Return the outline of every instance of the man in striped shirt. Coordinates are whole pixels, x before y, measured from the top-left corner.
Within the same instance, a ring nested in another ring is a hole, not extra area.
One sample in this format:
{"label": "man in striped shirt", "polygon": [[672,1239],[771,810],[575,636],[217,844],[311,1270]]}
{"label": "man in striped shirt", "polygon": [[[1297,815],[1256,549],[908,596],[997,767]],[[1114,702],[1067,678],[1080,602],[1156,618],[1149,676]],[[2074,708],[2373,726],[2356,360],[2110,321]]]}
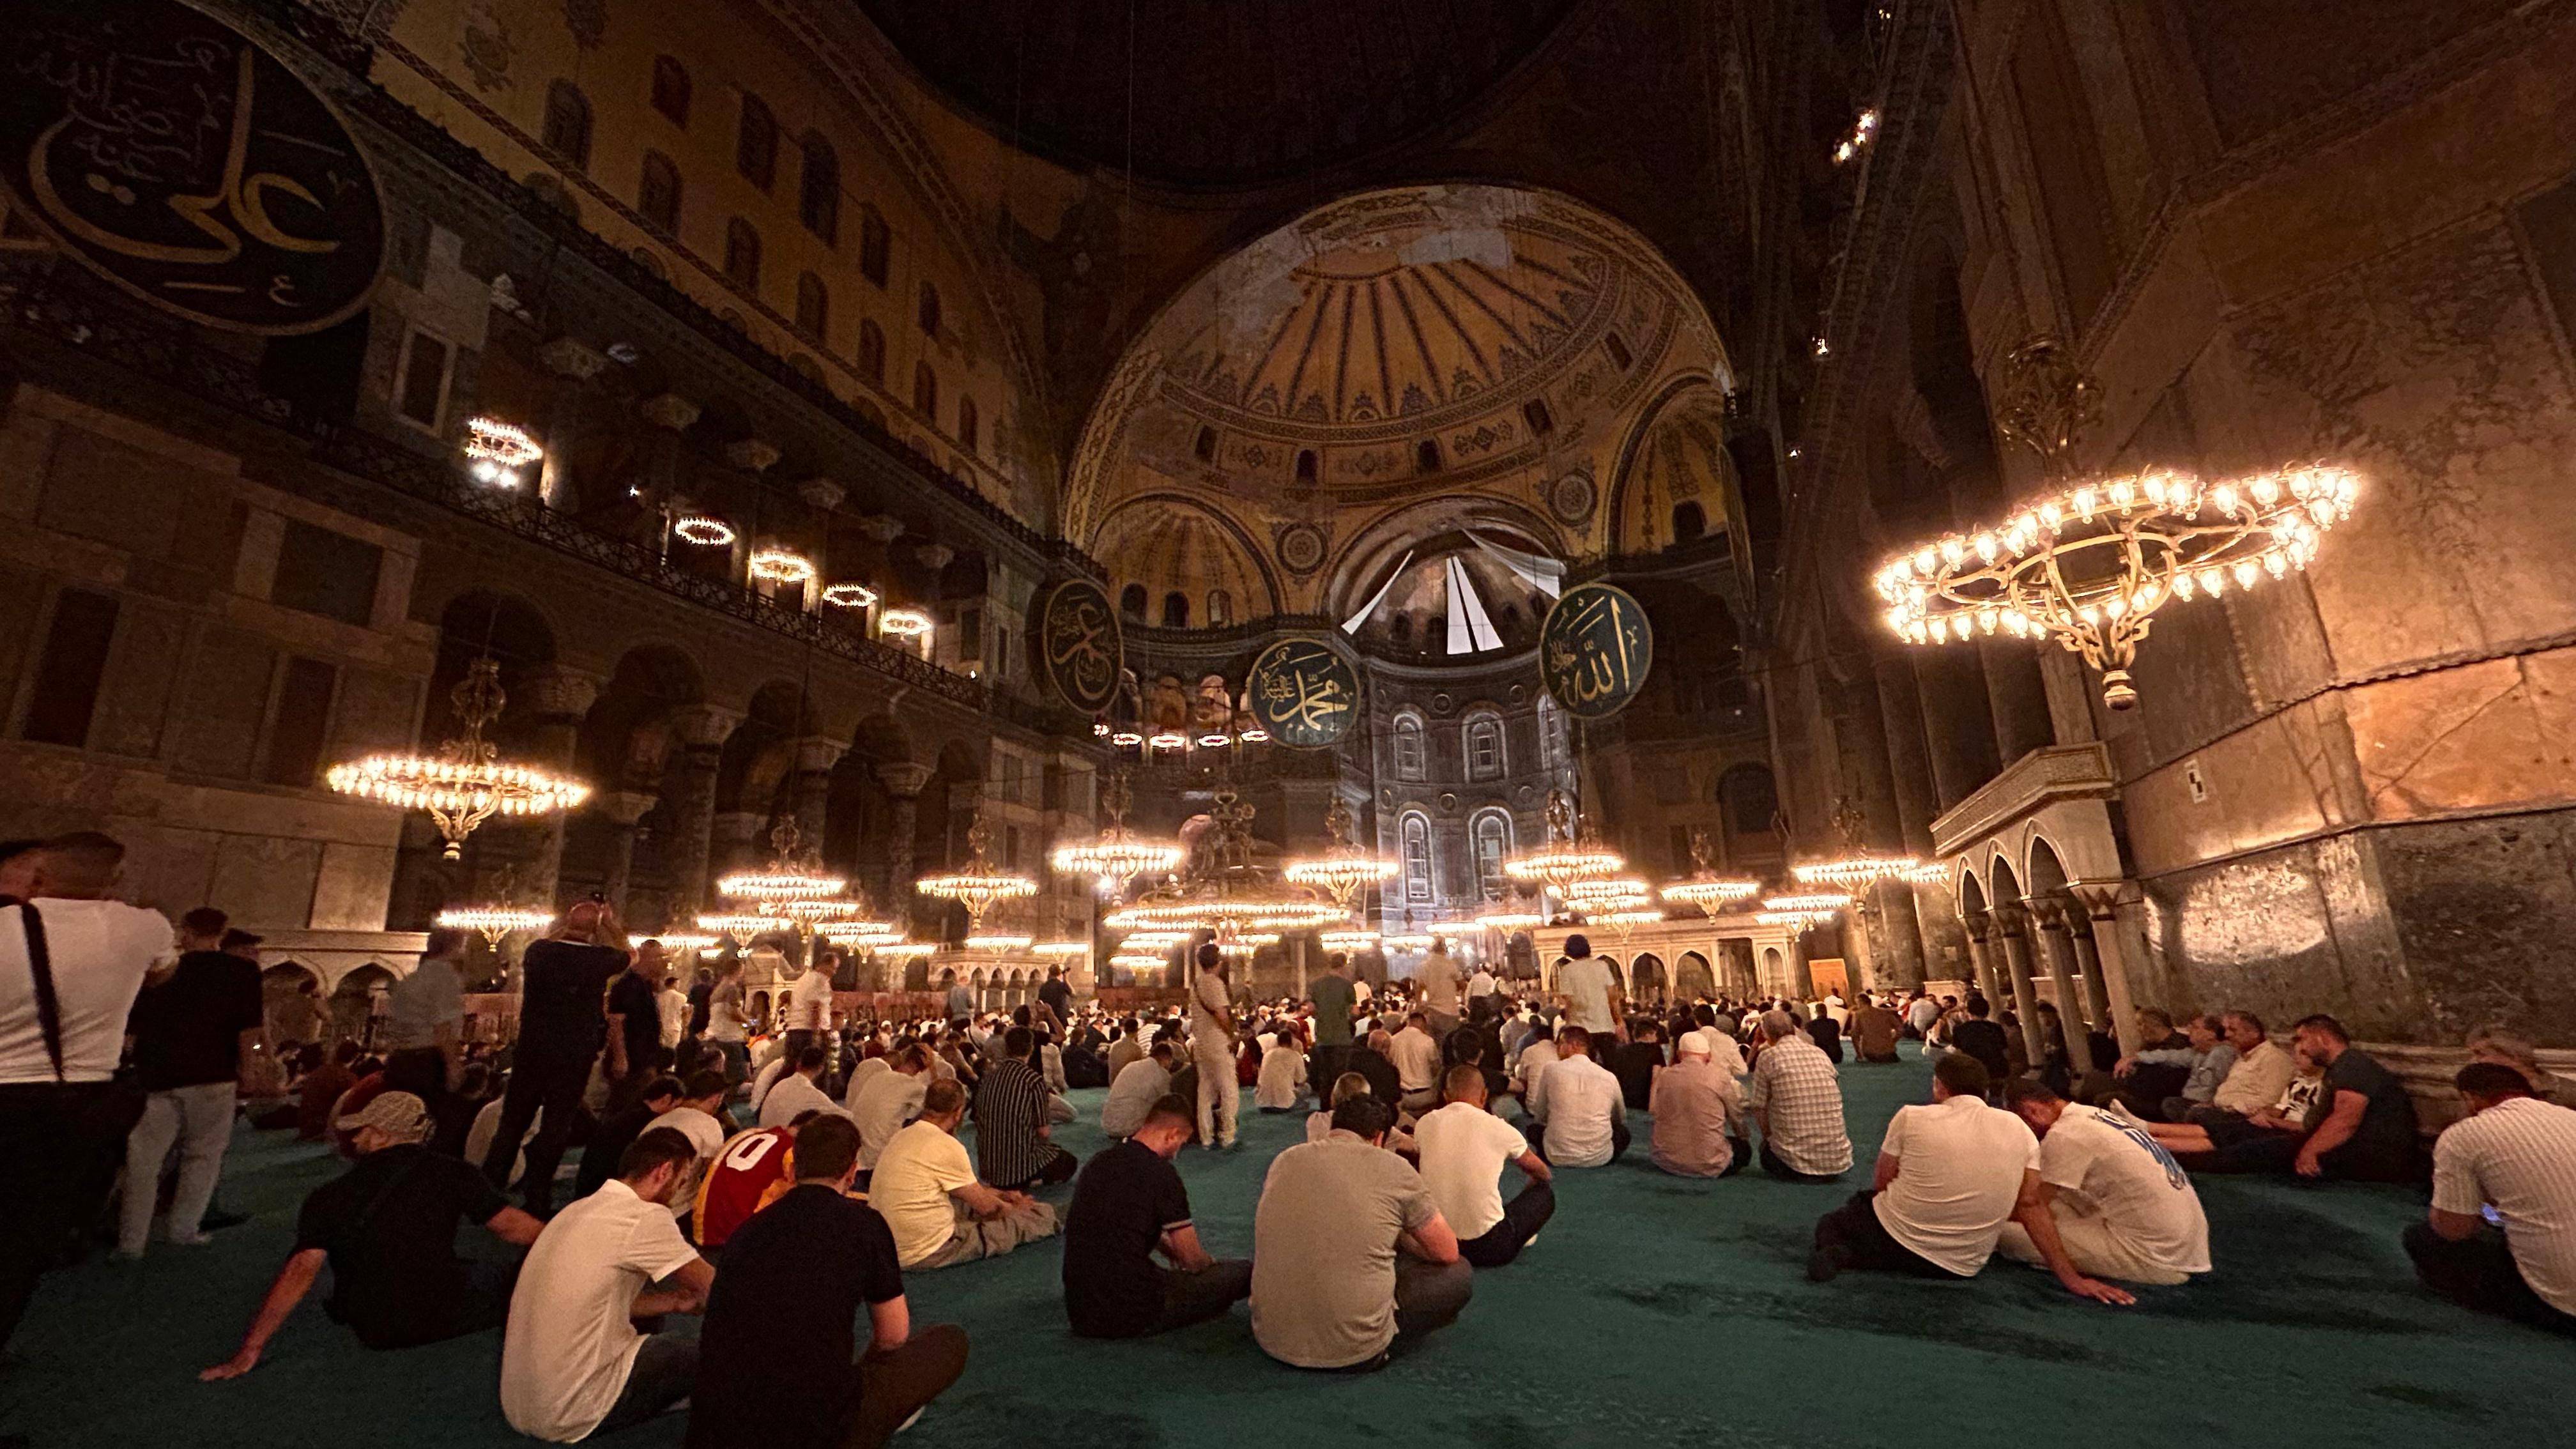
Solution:
{"label": "man in striped shirt", "polygon": [[2510,1066],[2471,1062],[2454,1078],[2469,1114],[2440,1135],[2434,1150],[2433,1189],[2427,1221],[2408,1227],[2402,1239],[2424,1285],[2468,1308],[2563,1331],[2576,1330],[2576,1111],[2534,1099],[2528,1079]]}
{"label": "man in striped shirt", "polygon": [[1835,1065],[1804,1035],[1788,1012],[1776,1009],[1762,1015],[1761,1028],[1768,1043],[1755,1060],[1746,1104],[1762,1134],[1759,1161],[1767,1174],[1787,1181],[1827,1182],[1850,1169],[1853,1157]]}
{"label": "man in striped shirt", "polygon": [[1035,1039],[1029,1027],[1013,1026],[1002,1036],[1002,1058],[983,1074],[975,1089],[973,1106],[979,1177],[998,1188],[1008,1190],[1063,1183],[1073,1176],[1078,1164],[1073,1155],[1049,1141],[1049,1101],[1045,1082],[1029,1061]]}

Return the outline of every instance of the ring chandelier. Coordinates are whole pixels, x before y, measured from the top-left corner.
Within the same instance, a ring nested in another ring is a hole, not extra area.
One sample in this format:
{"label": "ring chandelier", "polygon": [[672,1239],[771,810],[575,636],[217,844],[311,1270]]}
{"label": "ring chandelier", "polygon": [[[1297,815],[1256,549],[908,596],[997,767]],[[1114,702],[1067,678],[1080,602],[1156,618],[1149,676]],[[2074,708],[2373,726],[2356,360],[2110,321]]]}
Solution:
{"label": "ring chandelier", "polygon": [[533,767],[500,761],[496,744],[484,738],[484,731],[500,718],[506,702],[495,660],[488,655],[476,660],[449,696],[462,729],[434,755],[380,755],[332,766],[324,778],[332,791],[428,813],[445,839],[444,858],[460,860],[464,839],[493,816],[533,816],[576,808],[588,797],[591,787]]}

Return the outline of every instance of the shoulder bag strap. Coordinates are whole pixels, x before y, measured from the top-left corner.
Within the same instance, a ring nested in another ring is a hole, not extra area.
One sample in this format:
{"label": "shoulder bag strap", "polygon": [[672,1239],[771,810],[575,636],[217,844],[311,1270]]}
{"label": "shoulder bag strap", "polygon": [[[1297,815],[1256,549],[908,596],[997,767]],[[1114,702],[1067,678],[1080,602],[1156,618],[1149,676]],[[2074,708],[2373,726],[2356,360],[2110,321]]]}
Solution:
{"label": "shoulder bag strap", "polygon": [[57,1082],[66,1081],[60,1005],[51,968],[47,936],[39,913],[32,901],[20,903],[27,960],[33,983],[36,1012],[47,1054]]}

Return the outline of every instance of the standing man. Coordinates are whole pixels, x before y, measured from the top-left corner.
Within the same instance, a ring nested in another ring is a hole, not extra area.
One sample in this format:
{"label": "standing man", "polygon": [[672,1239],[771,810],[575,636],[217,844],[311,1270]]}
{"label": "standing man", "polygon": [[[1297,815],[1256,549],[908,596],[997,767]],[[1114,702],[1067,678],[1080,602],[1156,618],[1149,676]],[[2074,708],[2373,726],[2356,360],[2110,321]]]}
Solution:
{"label": "standing man", "polygon": [[462,930],[439,928],[429,932],[418,964],[386,991],[387,1014],[385,1044],[393,1055],[409,1052],[434,1053],[439,1060],[439,1085],[442,1092],[454,1084],[463,1067],[463,963],[467,936]]}
{"label": "standing man", "polygon": [[134,1003],[128,1024],[136,1073],[147,1093],[142,1117],[126,1141],[126,1184],[120,1205],[117,1256],[131,1260],[144,1254],[165,1160],[176,1143],[181,1161],[165,1232],[172,1243],[194,1246],[210,1241],[200,1225],[217,1184],[234,1122],[239,1085],[257,1085],[267,1066],[263,996],[256,965],[219,950],[228,920],[222,911],[202,906],[181,917],[178,965],[167,977],[147,981]]}
{"label": "standing man", "polygon": [[819,960],[787,985],[788,1002],[784,1015],[786,1025],[784,1058],[792,1064],[799,1060],[805,1047],[819,1045],[829,1028],[832,998],[831,967]]}
{"label": "standing man", "polygon": [[1179,1097],[1165,1096],[1148,1107],[1142,1125],[1130,1136],[1093,1156],[1077,1178],[1065,1225],[1062,1273],[1066,1311],[1075,1335],[1119,1339],[1148,1336],[1216,1317],[1250,1294],[1253,1268],[1249,1260],[1214,1260],[1200,1244],[1185,1188],[1171,1160],[1193,1135],[1193,1109]]}
{"label": "standing man", "polygon": [[715,1046],[724,1061],[723,1071],[729,1081],[738,1084],[748,1077],[750,1070],[748,1042],[752,1020],[742,979],[739,955],[729,952],[719,959],[718,976],[708,998],[704,1038]]}
{"label": "standing man", "polygon": [[658,991],[666,968],[662,944],[656,940],[646,940],[637,947],[623,972],[610,985],[606,1004],[608,1068],[611,1109],[633,1103],[642,1088],[666,1072],[671,1062],[662,1050],[662,1011]]}
{"label": "standing man", "polygon": [[1480,958],[1468,980],[1467,989],[1468,1017],[1471,1022],[1482,1023],[1496,1014],[1498,982],[1486,963]]}
{"label": "standing man", "polygon": [[1068,1024],[1072,1021],[1072,991],[1065,979],[1065,968],[1061,965],[1050,965],[1046,982],[1038,989],[1038,997],[1055,1015],[1059,1023]]}
{"label": "standing man", "polygon": [[1435,938],[1416,975],[1419,1002],[1427,1015],[1432,1037],[1444,1040],[1459,1025],[1460,1005],[1460,983],[1455,961],[1448,953],[1447,940]]}
{"label": "standing man", "polygon": [[674,1068],[678,1065],[676,1053],[680,1043],[687,1035],[692,1009],[689,998],[679,987],[677,974],[666,975],[657,1000],[660,1017],[660,1042],[668,1065]]}
{"label": "standing man", "polygon": [[53,838],[36,851],[33,872],[23,873],[28,902],[0,909],[0,1160],[11,1164],[12,1224],[0,1238],[0,1349],[6,1349],[42,1271],[56,1259],[69,1233],[103,1208],[116,1157],[137,1120],[138,1103],[114,1081],[128,1016],[147,973],[176,956],[174,932],[163,915],[110,899],[120,880],[124,848],[109,836],[85,832]]}
{"label": "standing man", "polygon": [[1320,1090],[1337,1079],[1345,1067],[1353,1040],[1352,1021],[1356,997],[1348,953],[1334,952],[1328,957],[1327,972],[1309,982],[1308,1002],[1313,1009],[1314,1039],[1308,1077]]}
{"label": "standing man", "polygon": [[1608,960],[1593,955],[1589,939],[1580,933],[1568,936],[1564,948],[1568,959],[1559,967],[1558,1001],[1564,1020],[1582,1028],[1593,1037],[1604,1042],[1616,1041],[1625,1012],[1626,1002],[1623,989]]}
{"label": "standing man", "polygon": [[570,1140],[592,1067],[608,1034],[601,1000],[608,983],[628,965],[623,932],[612,909],[601,901],[583,901],[572,908],[550,938],[530,943],[521,960],[523,986],[517,1047],[498,1128],[482,1165],[488,1180],[506,1190],[509,1171],[532,1122],[543,1115],[534,1140],[527,1145],[523,1198],[529,1211],[542,1219],[551,1209],[555,1173]]}
{"label": "standing man", "polygon": [[1214,1149],[1235,1146],[1240,1102],[1240,1088],[1233,1056],[1235,1019],[1223,970],[1222,953],[1213,941],[1196,948],[1197,973],[1191,990],[1190,1037],[1193,1059],[1198,1068],[1197,1118],[1200,1140]]}
{"label": "standing man", "polygon": [[958,979],[954,968],[944,968],[941,979],[945,992],[945,1008],[948,1020],[951,1024],[973,1018],[975,1007],[974,998],[968,987]]}

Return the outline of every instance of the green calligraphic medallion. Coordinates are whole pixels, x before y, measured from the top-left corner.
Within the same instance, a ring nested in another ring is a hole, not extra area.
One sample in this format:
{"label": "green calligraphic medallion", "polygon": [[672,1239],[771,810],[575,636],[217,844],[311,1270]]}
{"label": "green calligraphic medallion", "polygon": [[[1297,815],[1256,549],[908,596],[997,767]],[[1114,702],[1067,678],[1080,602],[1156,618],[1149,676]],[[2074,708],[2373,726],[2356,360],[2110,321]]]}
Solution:
{"label": "green calligraphic medallion", "polygon": [[1288,639],[1272,645],[1257,657],[1246,680],[1250,714],[1275,742],[1295,748],[1314,749],[1330,747],[1346,737],[1358,713],[1360,689],[1356,670],[1344,656],[1326,644],[1310,639]]}
{"label": "green calligraphic medallion", "polygon": [[1595,581],[1567,589],[1548,614],[1540,635],[1539,653],[1543,684],[1560,706],[1577,719],[1600,719],[1614,715],[1636,696],[1648,674],[1652,659],[1652,630],[1642,606],[1627,591]]}
{"label": "green calligraphic medallion", "polygon": [[376,178],[352,133],[325,99],[279,60],[218,19],[174,0],[14,0],[7,13],[10,84],[0,88],[0,169],[17,213],[93,272],[155,306],[211,328],[274,335],[314,332],[345,319],[364,305],[384,264],[385,224]]}
{"label": "green calligraphic medallion", "polygon": [[1116,610],[1102,587],[1086,577],[1060,581],[1045,593],[1034,615],[1034,654],[1049,685],[1073,710],[1096,716],[1111,707],[1123,664],[1123,637]]}

